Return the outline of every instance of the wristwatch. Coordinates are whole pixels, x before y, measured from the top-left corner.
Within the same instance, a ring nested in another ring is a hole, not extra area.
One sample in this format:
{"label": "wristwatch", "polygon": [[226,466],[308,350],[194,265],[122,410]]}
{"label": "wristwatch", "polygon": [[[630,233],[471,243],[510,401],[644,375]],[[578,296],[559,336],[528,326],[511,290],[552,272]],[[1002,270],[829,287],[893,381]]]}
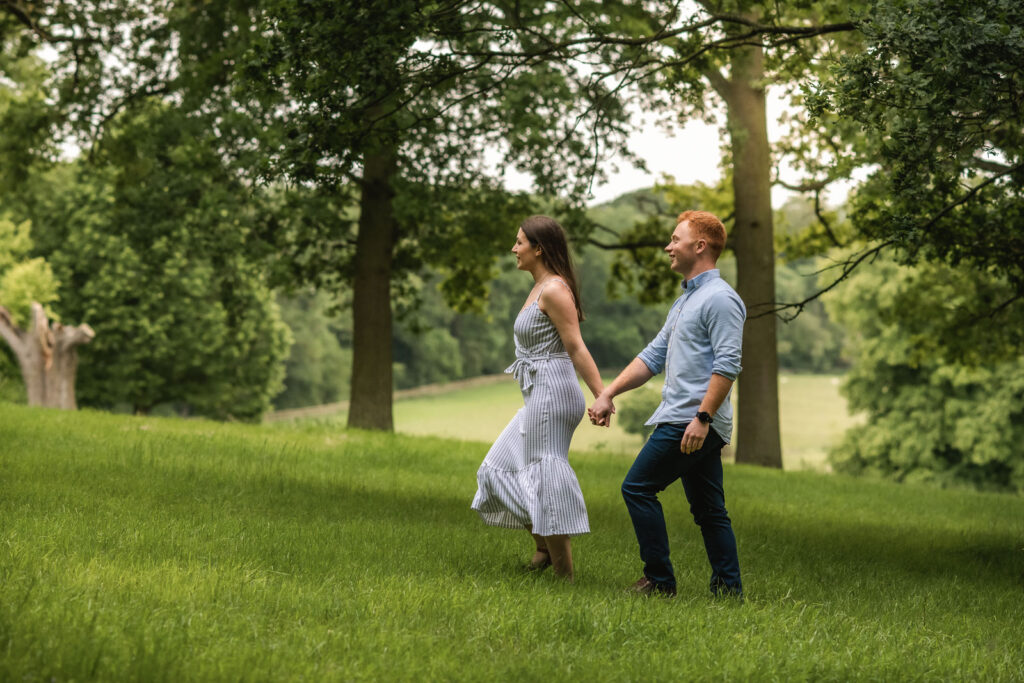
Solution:
{"label": "wristwatch", "polygon": [[713,422],[713,418],[707,411],[701,411],[696,414],[696,418],[704,425],[709,425]]}

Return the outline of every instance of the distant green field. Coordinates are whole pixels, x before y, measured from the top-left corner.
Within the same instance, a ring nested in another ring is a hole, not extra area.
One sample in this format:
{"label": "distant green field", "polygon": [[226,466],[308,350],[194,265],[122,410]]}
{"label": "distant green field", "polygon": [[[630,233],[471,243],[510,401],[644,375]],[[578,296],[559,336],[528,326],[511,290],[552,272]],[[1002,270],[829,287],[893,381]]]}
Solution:
{"label": "distant green field", "polygon": [[348,431],[313,421],[247,425],[34,409],[0,403],[0,681],[706,681],[1024,681],[1024,591],[1024,498],[729,464],[725,478],[748,599],[742,604],[707,596],[708,562],[679,484],[663,494],[680,594],[675,600],[638,598],[623,591],[641,572],[636,543],[618,488],[625,468],[621,455],[581,452],[575,461],[593,532],[574,540],[576,585],[520,570],[533,545],[525,532],[486,527],[470,509],[482,444],[428,437]]}
{"label": "distant green field", "polygon": [[[396,400],[394,408],[396,430],[405,434],[438,436],[488,443],[494,440],[522,404],[522,396],[512,377],[501,377],[491,384],[456,389],[434,395]],[[780,378],[780,390],[782,443],[785,469],[826,470],[827,449],[851,426],[859,421],[847,415],[845,399],[839,394],[840,377],[825,375],[782,374]],[[600,451],[626,456],[634,456],[643,444],[641,436],[627,433],[619,427],[616,420],[609,429],[593,427],[585,418],[573,437],[572,449],[576,451]],[[344,425],[344,412],[327,420]],[[630,396],[627,392],[618,402],[628,401]]]}
{"label": "distant green field", "polygon": [[846,430],[863,422],[862,417],[848,415],[846,401],[839,393],[841,377],[828,375],[784,374],[779,376],[780,398],[780,415],[784,469],[801,469],[826,470],[827,450],[840,439]]}

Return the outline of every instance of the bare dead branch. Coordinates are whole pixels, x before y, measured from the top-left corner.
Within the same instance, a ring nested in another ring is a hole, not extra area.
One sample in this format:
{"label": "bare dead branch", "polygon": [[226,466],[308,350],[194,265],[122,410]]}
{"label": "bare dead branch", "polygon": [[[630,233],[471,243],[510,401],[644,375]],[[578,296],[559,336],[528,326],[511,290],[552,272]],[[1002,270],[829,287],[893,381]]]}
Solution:
{"label": "bare dead branch", "polygon": [[[789,303],[771,302],[759,306],[770,306],[770,309],[750,317],[755,318],[770,314],[779,314],[783,311],[795,309],[794,313],[788,317],[780,315],[780,318],[787,322],[793,320],[808,304],[834,288],[840,283],[848,278],[856,268],[868,258],[876,256],[884,249],[896,243],[896,238],[891,238],[833,267],[842,267],[842,272],[831,284],[799,302]],[[946,206],[921,227],[920,231],[926,231],[934,226],[940,220],[958,207],[968,202],[984,188],[1001,177],[1018,171],[1024,168],[1024,162],[1012,167],[1008,167],[1001,173],[974,187],[962,197]],[[993,311],[993,314],[1004,307],[1009,305],[1019,298],[1024,297],[1023,293],[1012,298]]]}
{"label": "bare dead branch", "polygon": [[987,171],[1004,174],[1011,171],[1011,167],[994,161],[973,157],[973,164],[979,168]]}
{"label": "bare dead branch", "polygon": [[767,315],[777,315],[786,310],[795,309],[794,313],[788,316],[778,315],[783,321],[789,322],[796,318],[810,302],[814,301],[833,289],[849,277],[857,267],[867,259],[875,257],[884,249],[895,243],[894,238],[883,242],[830,268],[841,267],[843,271],[834,281],[824,288],[799,302],[792,303],[768,302],[757,305],[751,308],[770,307],[770,309],[748,317],[753,319]]}

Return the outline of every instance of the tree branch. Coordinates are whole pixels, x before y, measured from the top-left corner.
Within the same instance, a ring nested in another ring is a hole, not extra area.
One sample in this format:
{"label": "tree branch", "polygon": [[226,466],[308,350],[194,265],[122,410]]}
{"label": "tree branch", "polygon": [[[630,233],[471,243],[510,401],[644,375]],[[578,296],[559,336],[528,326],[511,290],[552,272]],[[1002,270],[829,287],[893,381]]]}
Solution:
{"label": "tree branch", "polygon": [[95,338],[95,332],[88,324],[84,323],[73,327],[69,327],[58,323],[54,325],[54,330],[58,344],[61,349],[66,349],[75,346],[87,344]]}
{"label": "tree branch", "polygon": [[723,43],[735,42],[762,35],[775,35],[782,36],[787,40],[791,40],[856,29],[857,25],[852,22],[847,22],[817,26],[777,26],[762,24],[737,15],[719,13],[710,15],[707,19],[673,29],[665,27],[650,35],[637,37],[616,37],[605,34],[555,42],[548,41],[546,47],[536,50],[523,52],[501,51],[466,51],[453,53],[462,56],[485,57],[534,57],[545,56],[579,47],[589,47],[594,48],[611,46],[634,47],[643,47],[720,24],[739,24],[751,29],[745,33],[724,38],[714,42],[721,47]]}
{"label": "tree branch", "polygon": [[[796,317],[808,303],[818,298],[835,287],[841,282],[849,277],[853,270],[869,257],[877,254],[883,249],[896,243],[897,238],[891,238],[864,252],[856,258],[849,259],[841,264],[843,271],[839,277],[828,286],[800,302],[781,304],[777,302],[763,305],[774,306],[770,310],[757,314],[754,318],[769,314],[775,314],[788,309],[797,309],[793,315],[783,320],[788,322]],[[917,230],[924,232],[931,228],[942,218],[958,207],[968,202],[986,186],[993,183],[1002,177],[1024,169],[1024,162],[1012,167],[1006,167],[1004,171],[973,188],[961,198],[945,207]],[[1024,298],[1024,293],[1020,293],[992,311],[994,313],[1011,304],[1019,298]]]}
{"label": "tree branch", "polygon": [[780,178],[776,177],[774,184],[789,190],[800,193],[807,193],[820,191],[826,188],[831,181],[827,180],[812,181],[808,181],[798,184],[787,183]]}
{"label": "tree branch", "polygon": [[54,38],[51,34],[41,27],[33,18],[31,13],[34,7],[25,8],[15,0],[0,0],[0,9],[5,9],[19,22],[46,42],[53,42]]}
{"label": "tree branch", "polygon": [[1005,174],[1013,170],[1010,166],[993,161],[974,157],[973,160],[974,165],[984,170],[996,173]]}
{"label": "tree branch", "polygon": [[702,70],[703,75],[707,78],[713,88],[727,104],[733,99],[734,87],[731,81],[729,80],[717,69],[710,67]]}
{"label": "tree branch", "polygon": [[1013,173],[1024,168],[1024,161],[1012,167],[1009,167],[1004,171],[995,175],[971,189],[968,193],[958,200],[946,206],[919,230],[923,232],[934,226],[939,220],[956,208],[968,202],[979,192],[987,186],[993,183],[1002,177]]}
{"label": "tree branch", "polygon": [[828,179],[813,181],[805,181],[804,183],[796,185],[785,182],[780,178],[776,177],[774,184],[796,192],[805,193],[813,193],[814,199],[814,211],[818,220],[825,230],[830,240],[835,246],[840,247],[844,246],[835,235],[828,220],[824,216],[821,209],[821,194],[832,181]]}
{"label": "tree branch", "polygon": [[819,189],[814,191],[814,208],[815,214],[822,225],[833,244],[838,247],[842,247],[843,246],[832,231],[831,224],[823,215],[821,209],[821,189]]}
{"label": "tree branch", "polygon": [[111,108],[93,127],[93,143],[90,149],[88,157],[91,161],[94,156],[96,144],[107,124],[119,113],[136,100],[151,96],[165,94],[171,91],[168,84],[164,83],[157,87],[151,87],[152,82],[139,89],[133,91],[124,97]]}
{"label": "tree branch", "polygon": [[663,241],[617,243],[612,244],[601,242],[593,238],[586,238],[586,243],[593,246],[606,250],[635,251],[642,248],[661,248],[665,246]]}
{"label": "tree branch", "polygon": [[1024,299],[1024,293],[1018,293],[997,306],[972,318],[967,324],[972,325],[981,323],[987,319],[992,319],[1002,311],[1018,301]]}
{"label": "tree branch", "polygon": [[24,331],[16,325],[10,312],[6,307],[0,305],[0,334],[18,357],[22,355],[25,349]]}
{"label": "tree branch", "polygon": [[783,321],[788,322],[793,320],[803,311],[807,304],[819,298],[826,293],[848,278],[857,267],[867,259],[875,256],[885,248],[895,243],[895,239],[889,239],[862,253],[830,268],[842,267],[842,273],[831,284],[799,302],[793,303],[783,303],[775,302],[760,304],[754,307],[771,306],[772,309],[750,316],[750,320],[767,315],[774,315],[789,309],[796,309],[795,313],[788,317],[780,316]]}

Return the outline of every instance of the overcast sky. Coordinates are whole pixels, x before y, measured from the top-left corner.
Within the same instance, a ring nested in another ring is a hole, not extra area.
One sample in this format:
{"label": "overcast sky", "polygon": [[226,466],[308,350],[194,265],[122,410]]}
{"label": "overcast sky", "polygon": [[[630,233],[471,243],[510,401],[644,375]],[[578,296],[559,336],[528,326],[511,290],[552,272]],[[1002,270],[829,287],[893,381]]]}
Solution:
{"label": "overcast sky", "polygon": [[640,171],[627,162],[618,162],[618,172],[611,175],[608,183],[594,187],[592,205],[609,201],[624,193],[652,185],[666,174],[673,176],[678,184],[689,184],[700,181],[710,185],[721,179],[719,133],[716,127],[696,120],[689,122],[681,131],[671,134],[650,122],[630,137],[629,145],[633,152],[646,161],[650,172]]}
{"label": "overcast sky", "polygon": [[[634,152],[648,164],[649,172],[640,171],[627,162],[619,160],[617,173],[609,171],[609,181],[592,189],[594,197],[589,203],[594,205],[610,201],[625,193],[655,184],[665,174],[673,176],[678,184],[688,184],[699,181],[712,185],[721,178],[720,160],[721,156],[719,129],[698,120],[691,120],[681,129],[670,134],[652,121],[644,122],[630,138],[629,145]],[[777,120],[784,107],[784,102],[769,95],[768,106],[768,132],[770,141],[774,141],[782,132]],[[780,207],[793,193],[779,186],[772,189],[772,201],[775,208]],[[509,174],[507,180],[510,189],[529,189],[528,177]],[[849,185],[836,183],[833,191],[828,194],[831,201],[842,202],[849,190]],[[797,176],[783,169],[784,179],[797,182]]]}

